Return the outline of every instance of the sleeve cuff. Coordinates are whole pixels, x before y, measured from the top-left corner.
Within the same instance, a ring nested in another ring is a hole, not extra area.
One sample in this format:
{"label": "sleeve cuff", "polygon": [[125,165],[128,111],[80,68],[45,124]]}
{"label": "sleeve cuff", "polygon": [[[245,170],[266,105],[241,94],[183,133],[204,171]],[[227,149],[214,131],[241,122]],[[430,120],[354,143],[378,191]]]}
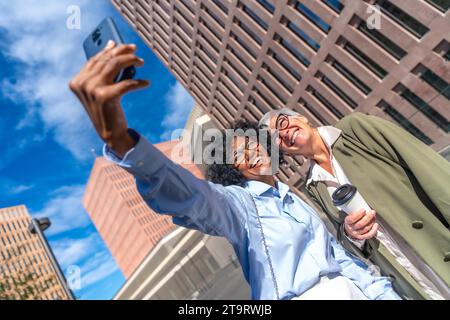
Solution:
{"label": "sleeve cuff", "polygon": [[103,147],[103,154],[106,159],[118,165],[137,177],[143,179],[147,178],[159,170],[169,162],[170,160],[147,140],[133,129],[128,129],[130,136],[138,142],[134,147],[127,152],[123,158],[121,158],[105,144]]}
{"label": "sleeve cuff", "polygon": [[365,242],[365,240],[362,240],[354,239],[348,236],[344,230],[344,236],[347,240],[353,244],[361,250],[363,249]]}
{"label": "sleeve cuff", "polygon": [[[105,157],[110,158],[109,160],[113,160],[113,162],[119,162],[127,156],[131,151],[135,149],[135,147],[131,149],[125,154],[124,158],[122,158],[115,152],[105,144],[103,149],[103,153]],[[132,139],[137,143],[140,141],[140,135],[133,129],[130,128],[127,130]]]}

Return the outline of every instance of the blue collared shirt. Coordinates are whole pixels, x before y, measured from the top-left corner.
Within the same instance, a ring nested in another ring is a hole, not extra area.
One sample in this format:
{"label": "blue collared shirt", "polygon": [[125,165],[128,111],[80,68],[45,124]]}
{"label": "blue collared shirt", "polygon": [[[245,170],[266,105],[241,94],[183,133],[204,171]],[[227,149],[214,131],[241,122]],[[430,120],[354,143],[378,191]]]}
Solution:
{"label": "blue collared shirt", "polygon": [[259,181],[249,181],[245,188],[234,186],[226,187],[196,178],[188,171],[171,161],[143,137],[139,137],[137,145],[127,153],[123,159],[116,157],[106,145],[103,152],[107,159],[114,162],[135,176],[138,190],[148,205],[157,213],[171,215],[175,224],[188,228],[199,230],[210,235],[223,236],[232,244],[242,267],[244,275],[250,285],[253,299],[289,299],[300,295],[317,283],[321,277],[328,274],[339,273],[353,281],[369,299],[399,299],[387,278],[374,276],[365,264],[345,251],[328,231],[313,209],[288,189],[288,185],[278,182],[277,189]]}

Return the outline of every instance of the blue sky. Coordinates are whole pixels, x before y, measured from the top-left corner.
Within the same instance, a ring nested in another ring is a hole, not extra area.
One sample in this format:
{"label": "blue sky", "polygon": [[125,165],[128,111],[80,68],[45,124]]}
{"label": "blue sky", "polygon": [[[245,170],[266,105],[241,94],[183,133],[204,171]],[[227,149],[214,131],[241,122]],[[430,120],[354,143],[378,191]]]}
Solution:
{"label": "blue sky", "polygon": [[[154,144],[168,139],[174,129],[183,127],[194,101],[114,9],[108,0],[47,0],[43,1],[21,0],[12,1],[0,0],[0,137],[2,144],[2,153],[0,157],[0,207],[4,207],[25,204],[33,216],[46,216],[51,218],[53,225],[46,233],[63,270],[72,265],[80,266],[82,274],[82,288],[74,293],[81,299],[110,299],[124,282],[124,278],[82,206],[82,198],[87,180],[95,157],[101,154],[102,145],[81,106],[67,87],[68,81],[81,67],[85,60],[81,42],[105,16],[112,16],[116,21],[125,40],[137,44],[139,56],[146,60],[145,66],[139,69],[137,77],[148,79],[153,83],[149,89],[130,94],[122,100],[130,127],[137,129]],[[66,27],[67,9],[72,4],[81,8],[81,30],[71,30]]]}

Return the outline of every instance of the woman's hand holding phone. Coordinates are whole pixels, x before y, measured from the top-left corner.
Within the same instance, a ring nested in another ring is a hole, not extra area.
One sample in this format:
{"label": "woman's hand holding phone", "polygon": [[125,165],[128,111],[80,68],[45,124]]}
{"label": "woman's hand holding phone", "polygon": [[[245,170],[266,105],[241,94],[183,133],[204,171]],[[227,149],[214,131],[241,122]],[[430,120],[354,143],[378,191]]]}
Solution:
{"label": "woman's hand holding phone", "polygon": [[121,157],[137,143],[129,136],[127,122],[120,101],[122,96],[131,91],[149,86],[149,81],[137,79],[127,79],[115,84],[114,80],[120,70],[133,66],[138,67],[144,65],[144,60],[135,55],[136,45],[130,44],[117,46],[113,41],[109,41],[107,46],[95,56],[90,59],[76,76],[69,83],[70,88],[78,98],[84,107],[100,138],[113,150]]}

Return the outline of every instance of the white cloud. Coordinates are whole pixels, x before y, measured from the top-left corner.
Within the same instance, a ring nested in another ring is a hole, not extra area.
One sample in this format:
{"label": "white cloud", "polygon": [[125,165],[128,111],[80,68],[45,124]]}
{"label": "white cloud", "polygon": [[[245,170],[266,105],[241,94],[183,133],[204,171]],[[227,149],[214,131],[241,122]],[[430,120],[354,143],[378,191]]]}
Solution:
{"label": "white cloud", "polygon": [[118,271],[118,267],[112,257],[104,252],[98,252],[98,253],[81,266],[82,277],[81,286],[85,288],[95,283],[100,281],[114,273]]}
{"label": "white cloud", "polygon": [[9,191],[9,193],[14,195],[19,194],[23,192],[27,191],[33,188],[35,186],[33,185],[19,185],[12,187]]}
{"label": "white cloud", "polygon": [[83,185],[75,185],[63,187],[55,191],[51,198],[43,207],[39,212],[32,212],[32,215],[36,217],[48,217],[52,221],[52,225],[45,233],[50,236],[76,229],[85,227],[90,224],[90,219],[82,205],[82,199],[85,188]]}
{"label": "white cloud", "polygon": [[[20,68],[14,78],[4,79],[1,83],[2,94],[20,104],[24,102],[27,106],[22,119],[15,127],[20,130],[28,126],[36,126],[42,123],[46,132],[52,134],[56,142],[66,148],[79,160],[87,159],[90,155],[89,151],[91,146],[97,141],[93,130],[82,107],[67,87],[67,83],[78,70],[84,62],[84,56],[82,48],[82,42],[88,30],[101,20],[105,13],[107,1],[69,0],[47,0],[43,1],[20,0],[16,1],[4,1],[0,3],[0,28],[6,30],[6,42],[1,45],[5,55],[20,64]],[[67,7],[73,4],[81,6],[82,30],[69,30],[66,26],[66,20],[69,16],[66,12]]]}
{"label": "white cloud", "polygon": [[178,81],[169,89],[169,90],[165,97],[167,108],[166,113],[168,114],[163,118],[162,126],[165,130],[163,134],[161,135],[161,139],[165,140],[169,140],[172,136],[172,132],[177,129],[184,128],[185,123],[195,103],[194,99],[190,95]]}
{"label": "white cloud", "polygon": [[65,238],[51,241],[51,246],[58,261],[64,271],[67,271],[69,267],[76,266],[80,268],[81,272],[81,287],[76,291],[80,291],[106,278],[119,270],[117,265],[112,256],[108,254],[108,251],[100,250],[103,245],[100,236],[96,233],[92,233],[83,238],[74,239],[70,238]]}
{"label": "white cloud", "polygon": [[7,178],[1,177],[0,178],[0,194],[13,196],[18,195],[31,189],[35,187],[35,185],[31,184],[24,184],[15,180]]}
{"label": "white cloud", "polygon": [[84,238],[78,239],[74,239],[68,238],[60,239],[56,241],[52,241],[52,248],[57,259],[60,264],[64,269],[71,265],[76,265],[85,258],[93,255],[98,249],[99,245],[101,245],[99,236],[93,233],[88,236]]}

